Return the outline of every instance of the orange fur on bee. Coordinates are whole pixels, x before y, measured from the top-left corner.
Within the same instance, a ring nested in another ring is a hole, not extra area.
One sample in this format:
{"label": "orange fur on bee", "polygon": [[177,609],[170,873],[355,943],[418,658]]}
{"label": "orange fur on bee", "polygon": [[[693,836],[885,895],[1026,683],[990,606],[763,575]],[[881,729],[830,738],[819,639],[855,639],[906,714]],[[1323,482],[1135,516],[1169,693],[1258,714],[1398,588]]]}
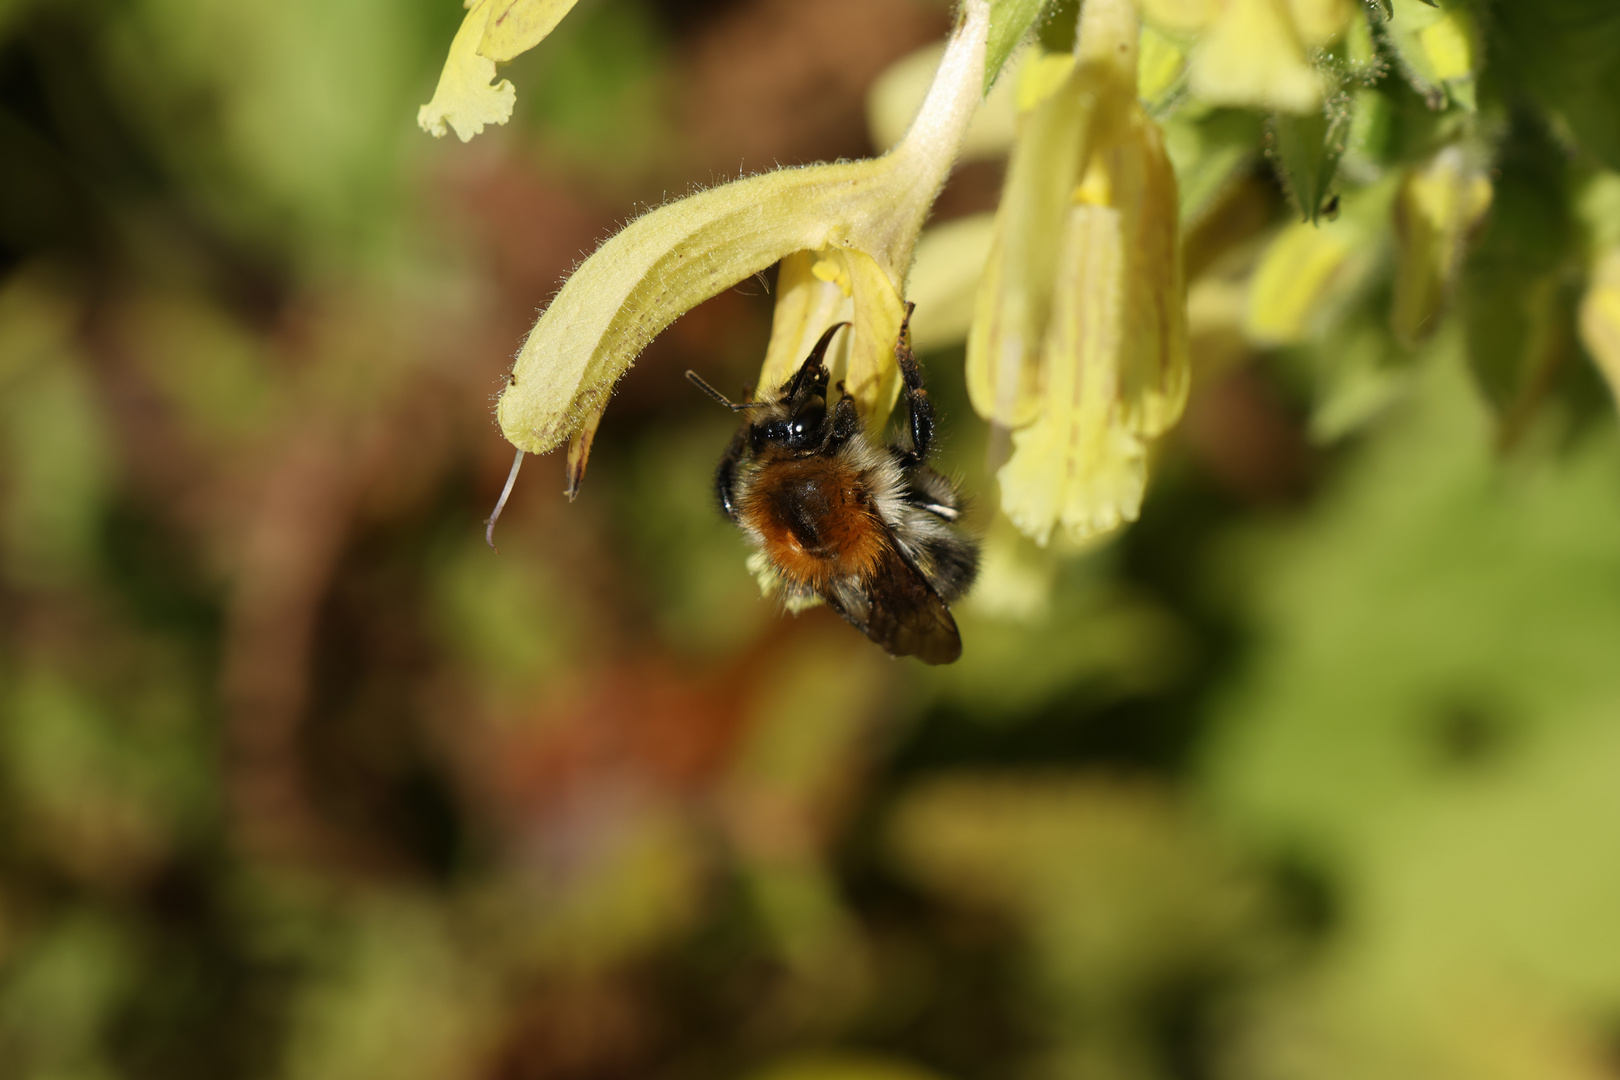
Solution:
{"label": "orange fur on bee", "polygon": [[877,567],[887,547],[887,534],[873,506],[871,493],[857,470],[839,459],[812,458],[774,461],[761,467],[739,509],[742,523],[760,536],[763,550],[782,575],[792,583],[820,589],[833,577],[867,575]]}

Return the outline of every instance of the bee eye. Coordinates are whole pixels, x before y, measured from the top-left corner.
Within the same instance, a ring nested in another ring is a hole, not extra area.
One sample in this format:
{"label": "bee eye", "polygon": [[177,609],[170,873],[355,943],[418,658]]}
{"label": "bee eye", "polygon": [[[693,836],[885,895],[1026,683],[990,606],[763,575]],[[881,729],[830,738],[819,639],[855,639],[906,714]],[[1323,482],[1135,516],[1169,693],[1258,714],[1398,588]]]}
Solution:
{"label": "bee eye", "polygon": [[818,400],[787,421],[784,441],[793,449],[805,449],[815,442],[825,421],[826,412],[825,405]]}

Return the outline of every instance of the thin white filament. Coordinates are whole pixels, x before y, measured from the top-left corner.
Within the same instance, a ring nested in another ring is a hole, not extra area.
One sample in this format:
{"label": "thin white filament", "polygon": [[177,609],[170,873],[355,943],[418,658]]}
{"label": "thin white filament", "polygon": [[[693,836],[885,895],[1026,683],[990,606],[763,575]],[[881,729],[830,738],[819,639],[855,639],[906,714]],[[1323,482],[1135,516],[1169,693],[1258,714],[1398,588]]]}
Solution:
{"label": "thin white filament", "polygon": [[517,453],[502,491],[491,515],[486,522],[486,541],[493,551],[498,552],[493,540],[493,534],[494,528],[514,487],[525,452],[520,449]]}

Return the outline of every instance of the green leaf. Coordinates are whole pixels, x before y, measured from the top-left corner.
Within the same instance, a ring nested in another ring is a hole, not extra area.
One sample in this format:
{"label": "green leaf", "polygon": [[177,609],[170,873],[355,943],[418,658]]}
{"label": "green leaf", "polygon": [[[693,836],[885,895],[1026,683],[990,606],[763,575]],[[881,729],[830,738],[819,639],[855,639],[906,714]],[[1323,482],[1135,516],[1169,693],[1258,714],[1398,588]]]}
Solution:
{"label": "green leaf", "polygon": [[1538,396],[1547,390],[1546,378],[1567,342],[1571,299],[1564,284],[1564,264],[1573,254],[1576,236],[1570,215],[1563,157],[1543,131],[1521,124],[1502,147],[1493,205],[1476,246],[1463,270],[1461,303],[1467,333],[1469,360],[1480,387],[1505,423],[1520,423]]}
{"label": "green leaf", "polygon": [[1539,103],[1562,121],[1579,145],[1611,169],[1620,169],[1620,62],[1620,7],[1611,0],[1545,0],[1532,4],[1499,4],[1492,7],[1490,54],[1503,66],[1519,77]]}
{"label": "green leaf", "polygon": [[989,33],[985,66],[984,88],[987,93],[1006,61],[1024,38],[1040,13],[1045,0],[992,0]]}
{"label": "green leaf", "polygon": [[1423,95],[1432,109],[1440,109],[1450,101],[1472,111],[1475,106],[1475,80],[1482,58],[1475,21],[1465,4],[1453,3],[1442,9],[1428,0],[1393,0],[1394,16],[1382,24],[1384,35],[1396,54],[1407,80]]}
{"label": "green leaf", "polygon": [[1324,212],[1343,151],[1352,116],[1351,98],[1336,107],[1303,115],[1275,113],[1270,121],[1274,162],[1284,185],[1305,221],[1315,223]]}

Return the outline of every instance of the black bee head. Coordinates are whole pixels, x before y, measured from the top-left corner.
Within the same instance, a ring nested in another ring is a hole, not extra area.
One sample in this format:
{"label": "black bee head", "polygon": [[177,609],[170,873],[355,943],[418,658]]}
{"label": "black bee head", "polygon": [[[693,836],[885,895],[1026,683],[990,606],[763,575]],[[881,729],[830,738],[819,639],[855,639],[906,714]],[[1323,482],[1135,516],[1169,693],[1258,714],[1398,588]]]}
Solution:
{"label": "black bee head", "polygon": [[767,445],[776,444],[790,451],[801,452],[817,450],[825,442],[827,418],[825,399],[818,395],[806,398],[781,412],[752,424],[749,433],[750,447],[757,453]]}

